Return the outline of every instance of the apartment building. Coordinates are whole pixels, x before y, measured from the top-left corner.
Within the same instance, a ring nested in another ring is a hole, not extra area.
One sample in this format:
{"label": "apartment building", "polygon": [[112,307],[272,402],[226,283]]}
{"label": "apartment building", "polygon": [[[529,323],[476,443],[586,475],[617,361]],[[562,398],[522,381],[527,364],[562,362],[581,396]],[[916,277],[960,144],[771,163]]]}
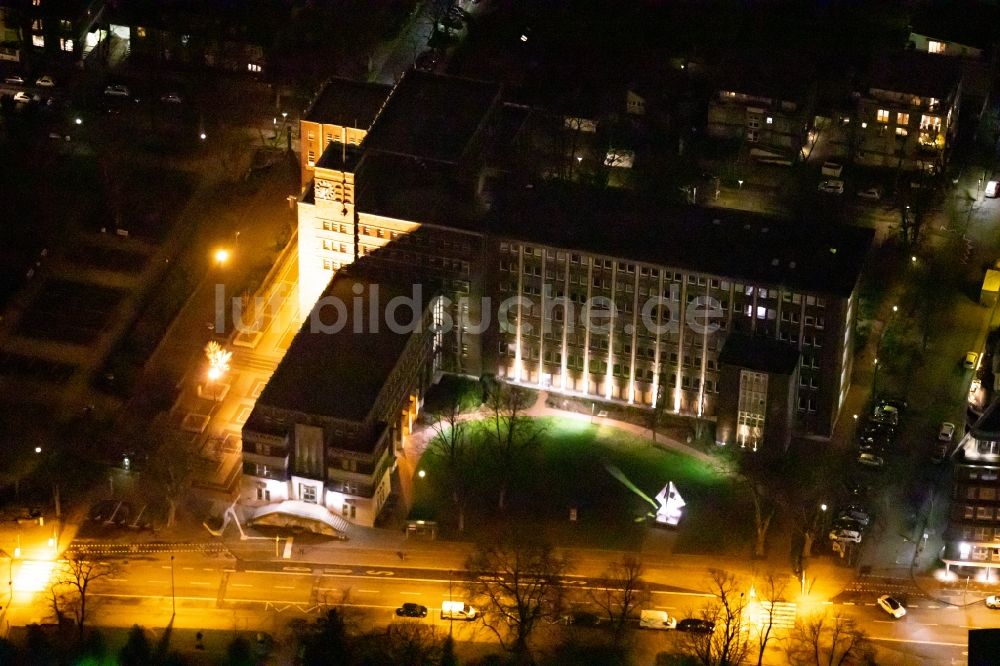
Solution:
{"label": "apartment building", "polygon": [[[393,281],[383,274],[375,281],[367,272],[368,262],[362,259],[346,270],[339,272],[322,294],[254,408],[242,431],[244,472],[240,503],[271,513],[283,503],[290,516],[302,515],[301,503],[324,506],[332,514],[352,523],[371,526],[392,492],[391,473],[403,437],[408,435],[439,365],[436,360],[442,338],[434,332],[442,319],[440,300],[421,290],[413,290],[409,281]],[[391,307],[402,298],[406,307]]]}
{"label": "apartment building", "polygon": [[19,59],[48,60],[68,63],[79,62],[107,37],[106,22],[106,0],[22,0],[18,2],[4,2],[5,24],[14,29],[23,41],[18,55]]}
{"label": "apartment building", "polygon": [[724,66],[716,92],[709,102],[707,133],[711,137],[745,142],[749,147],[797,160],[806,141],[814,95],[810,75],[801,71],[789,72],[775,63],[738,63]]}
{"label": "apartment building", "polygon": [[961,440],[952,458],[954,462],[951,503],[948,526],[945,533],[945,545],[941,558],[948,567],[968,567],[985,570],[988,581],[994,579],[992,570],[1000,567],[1000,401],[994,401]]}
{"label": "apartment building", "polygon": [[956,134],[962,86],[961,69],[954,59],[938,57],[930,53],[907,50],[897,52],[881,59],[872,70],[865,92],[857,100],[858,137],[855,156],[857,162],[862,165],[891,167],[906,171],[924,171],[936,174],[946,164],[949,148]]}

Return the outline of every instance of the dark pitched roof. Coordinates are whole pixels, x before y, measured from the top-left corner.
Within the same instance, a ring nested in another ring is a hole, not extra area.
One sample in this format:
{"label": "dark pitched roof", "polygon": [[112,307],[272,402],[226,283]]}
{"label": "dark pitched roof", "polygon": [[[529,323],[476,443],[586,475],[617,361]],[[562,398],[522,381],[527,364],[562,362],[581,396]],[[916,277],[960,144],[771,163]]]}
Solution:
{"label": "dark pitched roof", "polygon": [[761,372],[789,375],[795,371],[799,360],[799,351],[787,343],[771,339],[750,336],[736,333],[731,333],[727,337],[719,358],[720,363],[742,367]]}
{"label": "dark pitched roof", "polygon": [[732,60],[721,66],[716,88],[721,91],[729,91],[801,104],[806,101],[814,81],[813,68],[808,62],[803,62],[802,57],[775,55],[768,59],[740,57]]}
{"label": "dark pitched roof", "polygon": [[460,169],[450,164],[390,154],[369,153],[364,158],[358,170],[358,205],[360,210],[387,217],[477,231],[482,231],[482,213],[478,211],[472,195],[472,184],[462,179]]}
{"label": "dark pitched roof", "polygon": [[850,226],[809,224],[801,221],[788,221],[747,212],[709,208],[665,206],[649,200],[641,200],[619,190],[592,190],[579,186],[558,183],[501,191],[485,224],[497,235],[570,249],[601,253],[664,266],[672,266],[708,274],[847,297],[853,291],[874,237],[873,230]]}
{"label": "dark pitched roof", "polygon": [[305,113],[305,120],[320,123],[337,124],[362,129],[370,127],[392,90],[391,86],[384,84],[364,82],[340,78],[332,78],[325,83],[322,89]]}
{"label": "dark pitched roof", "polygon": [[410,69],[393,90],[385,106],[377,118],[364,142],[365,149],[450,163],[457,163],[479,131],[486,116],[499,101],[500,84],[433,74]]}
{"label": "dark pitched roof", "polygon": [[[261,405],[318,415],[361,422],[365,419],[411,337],[410,332],[394,332],[388,328],[381,311],[394,296],[412,297],[414,288],[408,283],[371,279],[366,273],[365,261],[361,260],[347,269],[336,274],[299,332],[259,399]],[[314,319],[329,327],[340,322],[339,315],[345,315],[344,325],[333,333],[311,326]],[[420,292],[417,306],[422,313],[433,294]],[[398,312],[397,320],[402,324],[408,323],[406,309]],[[361,320],[355,319],[355,298],[361,303]],[[376,330],[371,328],[370,312],[378,323]],[[345,305],[339,313],[335,300]]]}
{"label": "dark pitched roof", "polygon": [[960,62],[955,59],[913,50],[901,50],[885,55],[876,61],[869,76],[869,89],[879,89],[892,92],[917,95],[925,97],[934,97],[941,100],[947,99],[956,87],[961,77]]}
{"label": "dark pitched roof", "polygon": [[911,26],[911,32],[931,38],[947,42],[951,42],[982,49],[988,48],[998,41],[998,24],[1000,24],[1000,9],[995,4],[968,0],[947,0],[947,2],[930,3],[914,15]]}

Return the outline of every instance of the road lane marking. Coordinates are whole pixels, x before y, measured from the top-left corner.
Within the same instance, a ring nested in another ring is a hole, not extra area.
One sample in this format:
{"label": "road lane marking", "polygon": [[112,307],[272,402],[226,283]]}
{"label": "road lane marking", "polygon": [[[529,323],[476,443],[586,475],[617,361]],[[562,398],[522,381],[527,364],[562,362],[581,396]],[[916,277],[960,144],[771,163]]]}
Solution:
{"label": "road lane marking", "polygon": [[166,582],[167,581],[155,580],[147,580],[147,583],[154,584],[165,584]]}
{"label": "road lane marking", "polygon": [[127,578],[107,578],[106,580],[109,582],[127,582]]}
{"label": "road lane marking", "polygon": [[229,583],[230,586],[235,587],[255,587],[251,584],[233,583]]}
{"label": "road lane marking", "polygon": [[206,582],[196,581],[192,581],[188,584],[195,585],[203,585],[207,586],[211,584],[212,583]]}
{"label": "road lane marking", "polygon": [[378,594],[379,592],[378,590],[374,590],[358,589],[357,592]]}
{"label": "road lane marking", "polygon": [[412,592],[408,592],[404,591],[399,593],[402,595],[421,596],[422,594],[423,593]]}
{"label": "road lane marking", "polygon": [[910,643],[957,647],[967,648],[967,643],[957,643],[940,641],[917,640],[910,638],[895,638],[872,636],[870,634],[869,639],[874,640],[891,642]]}
{"label": "road lane marking", "polygon": [[324,575],[349,574],[353,573],[353,569],[324,569]]}
{"label": "road lane marking", "polygon": [[192,571],[194,570],[194,567],[182,567],[183,570],[187,570]]}
{"label": "road lane marking", "polygon": [[293,586],[285,586],[275,585],[274,588],[279,589],[295,589],[295,587]]}

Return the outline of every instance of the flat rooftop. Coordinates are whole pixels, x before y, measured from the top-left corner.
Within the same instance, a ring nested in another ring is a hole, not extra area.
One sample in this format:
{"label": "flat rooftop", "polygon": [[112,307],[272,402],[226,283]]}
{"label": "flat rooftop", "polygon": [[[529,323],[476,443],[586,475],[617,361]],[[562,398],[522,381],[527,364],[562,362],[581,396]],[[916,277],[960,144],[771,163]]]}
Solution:
{"label": "flat rooftop", "polygon": [[[300,331],[260,397],[259,405],[358,422],[365,420],[411,337],[411,332],[394,332],[385,324],[384,307],[395,296],[411,297],[411,284],[372,278],[364,273],[366,264],[363,260],[336,274]],[[408,323],[409,309],[399,307],[395,317],[403,326]],[[418,306],[422,314],[433,294],[423,292]],[[324,331],[312,323],[317,322],[331,329],[342,322],[337,331]],[[360,304],[360,319],[355,318],[355,298]],[[334,302],[342,303],[344,307],[334,306]]]}
{"label": "flat rooftop", "polygon": [[393,90],[386,104],[370,129],[363,146],[368,150],[457,164],[479,131],[487,115],[498,101],[501,84],[434,74],[411,69],[403,77]]}
{"label": "flat rooftop", "polygon": [[666,206],[616,190],[595,190],[570,184],[554,183],[509,189],[499,195],[486,223],[497,236],[588,252],[598,253],[723,277],[846,297],[853,291],[861,272],[875,234],[871,229],[839,225],[824,225],[785,220],[748,212],[689,206]]}
{"label": "flat rooftop", "polygon": [[357,197],[359,210],[391,218],[476,231],[482,231],[482,211],[477,212],[472,190],[472,184],[461,179],[460,170],[455,165],[390,154],[369,153],[365,155],[358,173],[359,188]]}
{"label": "flat rooftop", "polygon": [[947,99],[955,88],[961,76],[961,63],[958,59],[914,50],[899,50],[880,58],[873,66],[869,79],[868,88],[935,98],[942,100]]}
{"label": "flat rooftop", "polygon": [[304,119],[313,122],[339,125],[360,129],[366,129],[370,127],[392,90],[391,85],[357,81],[341,78],[331,78],[324,86],[319,94],[307,110]]}

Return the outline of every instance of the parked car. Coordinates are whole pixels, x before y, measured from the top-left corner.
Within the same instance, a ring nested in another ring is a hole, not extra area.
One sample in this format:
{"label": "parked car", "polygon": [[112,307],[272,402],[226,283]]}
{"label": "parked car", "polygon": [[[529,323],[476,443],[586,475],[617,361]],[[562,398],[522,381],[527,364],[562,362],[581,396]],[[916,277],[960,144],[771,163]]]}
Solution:
{"label": "parked car", "polygon": [[859,454],[857,461],[860,464],[872,467],[882,467],[884,464],[884,459],[880,456],[868,452],[864,452]]}
{"label": "parked car", "polygon": [[174,104],[181,104],[183,101],[182,97],[176,92],[167,92],[160,96],[160,101],[165,103]]}
{"label": "parked car", "polygon": [[1000,609],[1000,595],[990,595],[985,600],[985,604],[988,608],[993,609]]}
{"label": "parked car", "polygon": [[858,532],[863,532],[865,525],[860,521],[848,516],[840,516],[833,522],[833,529]]}
{"label": "parked car", "polygon": [[44,75],[35,80],[35,85],[39,87],[46,87],[48,88],[55,87],[56,83],[52,77],[48,75]]}
{"label": "parked car", "polygon": [[837,529],[830,532],[828,536],[831,541],[846,541],[856,543],[860,543],[862,540],[862,532],[855,530]]}
{"label": "parked car", "polygon": [[127,86],[119,84],[114,84],[112,85],[108,85],[104,90],[104,95],[111,97],[130,97],[130,92]]}
{"label": "parked car", "polygon": [[956,427],[954,423],[948,422],[943,422],[940,427],[938,435],[938,440],[944,442],[952,442]]}
{"label": "parked car", "polygon": [[31,97],[23,91],[19,91],[13,94],[13,98],[15,103],[25,104],[31,101]]}
{"label": "parked car", "polygon": [[711,621],[699,618],[687,618],[678,621],[676,627],[677,631],[695,633],[712,633],[715,628],[715,623]]}
{"label": "parked car", "polygon": [[[560,617],[560,624],[588,627],[595,627],[601,624],[601,618],[594,613],[586,611],[575,611]],[[664,628],[673,628],[671,627],[661,627]]]}
{"label": "parked car", "polygon": [[906,615],[906,610],[902,603],[889,595],[883,595],[877,599],[877,606],[896,619],[900,619]]}
{"label": "parked car", "polygon": [[896,427],[899,423],[899,412],[895,407],[885,404],[879,404],[874,411],[873,418],[876,422],[883,423],[888,423]]}
{"label": "parked car", "polygon": [[24,85],[25,81],[23,77],[17,74],[12,74],[5,77],[4,82],[8,84],[17,85]]}
{"label": "parked car", "polygon": [[866,510],[859,506],[855,505],[850,505],[842,509],[838,514],[838,519],[848,519],[856,522],[863,527],[868,527],[871,522],[871,516]]}
{"label": "parked car", "polygon": [[404,603],[402,606],[396,609],[395,614],[400,617],[422,618],[427,616],[428,612],[427,608],[425,606],[413,603]]}
{"label": "parked car", "polygon": [[876,187],[872,187],[857,192],[857,196],[860,198],[872,201],[879,201],[881,197],[881,190]]}
{"label": "parked car", "polygon": [[843,165],[835,162],[828,161],[823,163],[821,170],[822,175],[837,178],[841,176],[843,169]]}
{"label": "parked car", "polygon": [[676,628],[678,623],[676,619],[669,616],[666,611],[658,610],[641,610],[639,626],[641,628],[661,630],[670,630]]}
{"label": "parked car", "polygon": [[841,180],[830,179],[828,180],[824,180],[819,184],[818,189],[821,192],[835,194],[843,194],[844,190],[844,182]]}
{"label": "parked car", "polygon": [[886,396],[880,396],[876,403],[879,405],[888,405],[896,408],[901,413],[908,409],[908,402],[902,398]]}
{"label": "parked car", "polygon": [[966,353],[963,361],[963,365],[965,369],[976,369],[978,360],[978,353],[970,351]]}

